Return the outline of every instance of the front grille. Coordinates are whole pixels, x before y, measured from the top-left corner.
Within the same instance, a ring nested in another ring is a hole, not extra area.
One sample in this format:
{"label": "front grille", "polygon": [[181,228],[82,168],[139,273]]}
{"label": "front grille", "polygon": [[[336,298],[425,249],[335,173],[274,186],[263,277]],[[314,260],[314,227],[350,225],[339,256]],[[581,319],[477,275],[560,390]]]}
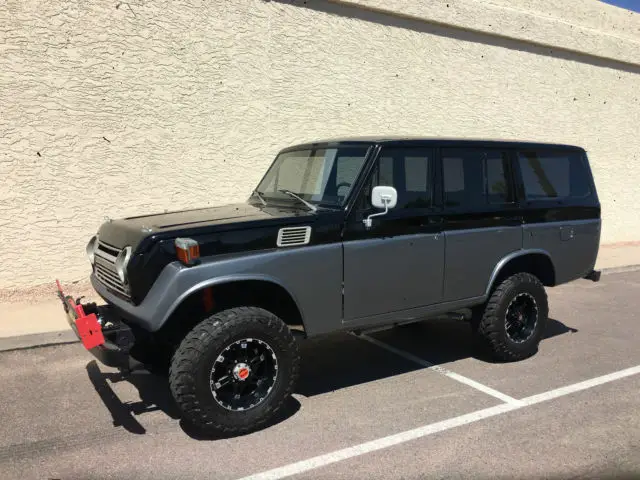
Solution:
{"label": "front grille", "polygon": [[95,258],[94,271],[97,278],[106,288],[114,292],[128,300],[131,300],[129,287],[120,280],[115,267],[115,262],[117,257],[121,250],[103,242],[99,241],[98,246],[95,252]]}

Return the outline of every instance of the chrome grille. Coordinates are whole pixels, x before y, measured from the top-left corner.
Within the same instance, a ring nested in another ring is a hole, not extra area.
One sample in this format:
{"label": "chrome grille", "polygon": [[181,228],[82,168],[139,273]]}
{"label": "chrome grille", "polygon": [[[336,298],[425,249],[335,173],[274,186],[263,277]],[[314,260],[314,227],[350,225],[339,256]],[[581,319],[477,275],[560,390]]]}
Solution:
{"label": "chrome grille", "polygon": [[98,246],[95,252],[95,258],[94,271],[97,279],[109,289],[115,292],[129,300],[130,300],[130,292],[128,286],[121,281],[117,273],[115,266],[116,259],[121,250],[103,242],[99,241]]}

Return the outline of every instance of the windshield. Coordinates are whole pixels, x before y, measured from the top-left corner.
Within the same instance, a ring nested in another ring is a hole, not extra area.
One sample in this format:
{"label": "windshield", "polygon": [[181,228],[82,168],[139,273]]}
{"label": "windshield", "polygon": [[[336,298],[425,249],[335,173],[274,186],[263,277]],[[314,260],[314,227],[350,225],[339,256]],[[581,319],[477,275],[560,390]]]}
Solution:
{"label": "windshield", "polygon": [[273,199],[293,201],[291,193],[310,203],[331,206],[341,206],[345,202],[354,182],[364,163],[369,146],[341,146],[343,147],[304,149],[280,153],[255,191],[267,201]]}

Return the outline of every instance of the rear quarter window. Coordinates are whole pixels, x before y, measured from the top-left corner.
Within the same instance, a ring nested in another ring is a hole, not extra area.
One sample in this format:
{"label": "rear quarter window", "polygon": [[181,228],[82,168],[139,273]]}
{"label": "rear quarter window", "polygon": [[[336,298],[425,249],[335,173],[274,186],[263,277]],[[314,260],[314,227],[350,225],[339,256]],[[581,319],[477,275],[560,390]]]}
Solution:
{"label": "rear quarter window", "polygon": [[524,186],[526,200],[537,200],[577,198],[588,197],[591,193],[590,178],[583,153],[576,151],[524,151],[518,151],[518,162]]}

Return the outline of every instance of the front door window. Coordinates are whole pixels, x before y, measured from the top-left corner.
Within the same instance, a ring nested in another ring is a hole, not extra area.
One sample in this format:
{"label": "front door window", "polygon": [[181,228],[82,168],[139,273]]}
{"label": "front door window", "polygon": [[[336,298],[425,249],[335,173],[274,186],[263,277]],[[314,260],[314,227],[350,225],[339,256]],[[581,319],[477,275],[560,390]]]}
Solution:
{"label": "front door window", "polygon": [[410,210],[431,208],[433,204],[432,171],[432,159],[431,150],[420,148],[390,148],[383,151],[372,173],[369,181],[362,191],[359,204],[359,209],[368,212],[375,209],[371,204],[371,192],[374,186],[392,186],[398,191],[398,200],[394,211]]}

